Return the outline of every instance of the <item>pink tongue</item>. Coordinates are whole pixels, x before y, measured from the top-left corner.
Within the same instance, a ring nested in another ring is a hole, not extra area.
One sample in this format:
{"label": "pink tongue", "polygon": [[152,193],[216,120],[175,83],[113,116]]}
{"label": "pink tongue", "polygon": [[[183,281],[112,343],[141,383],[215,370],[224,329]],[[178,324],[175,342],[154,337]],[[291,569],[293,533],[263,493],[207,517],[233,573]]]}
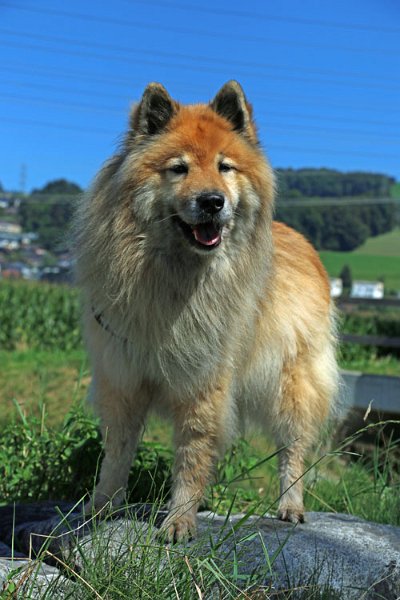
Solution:
{"label": "pink tongue", "polygon": [[207,246],[214,245],[221,240],[221,235],[211,223],[206,223],[193,227],[192,231],[197,242]]}

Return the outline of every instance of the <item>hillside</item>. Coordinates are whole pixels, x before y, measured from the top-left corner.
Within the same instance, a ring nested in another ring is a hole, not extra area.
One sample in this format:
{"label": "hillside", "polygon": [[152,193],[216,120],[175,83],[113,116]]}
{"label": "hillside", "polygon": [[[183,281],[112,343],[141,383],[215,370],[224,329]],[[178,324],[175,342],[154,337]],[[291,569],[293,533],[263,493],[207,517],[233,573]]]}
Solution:
{"label": "hillside", "polygon": [[388,233],[378,236],[369,238],[364,244],[357,249],[351,252],[343,252],[321,251],[320,256],[330,276],[335,277],[339,276],[343,266],[347,264],[351,268],[353,279],[370,280],[376,280],[380,279],[384,281],[386,291],[391,290],[400,290],[400,228],[396,229]]}
{"label": "hillside", "polygon": [[[370,238],[361,246],[355,250],[354,250],[352,254],[368,255],[396,257],[400,258],[400,228],[397,228],[392,231],[382,235]],[[399,271],[400,269],[400,262],[399,264]]]}

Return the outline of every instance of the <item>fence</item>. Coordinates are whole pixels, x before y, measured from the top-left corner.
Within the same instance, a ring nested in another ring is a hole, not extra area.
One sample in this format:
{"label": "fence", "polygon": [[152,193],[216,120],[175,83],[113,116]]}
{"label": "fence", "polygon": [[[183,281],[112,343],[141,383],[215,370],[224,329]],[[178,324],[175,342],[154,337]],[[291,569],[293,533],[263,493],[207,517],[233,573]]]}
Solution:
{"label": "fence", "polygon": [[[342,376],[344,384],[344,392],[347,402],[354,407],[365,409],[371,404],[371,409],[383,413],[400,414],[400,377],[394,376],[371,375],[357,372],[343,371]],[[400,337],[369,335],[341,334],[341,341],[364,345],[378,346],[390,348],[400,348]],[[337,302],[339,308],[343,309],[356,305],[362,305],[378,307],[391,307],[400,308],[400,299],[384,299],[380,300],[347,298]],[[400,374],[400,362],[399,364],[399,376]]]}

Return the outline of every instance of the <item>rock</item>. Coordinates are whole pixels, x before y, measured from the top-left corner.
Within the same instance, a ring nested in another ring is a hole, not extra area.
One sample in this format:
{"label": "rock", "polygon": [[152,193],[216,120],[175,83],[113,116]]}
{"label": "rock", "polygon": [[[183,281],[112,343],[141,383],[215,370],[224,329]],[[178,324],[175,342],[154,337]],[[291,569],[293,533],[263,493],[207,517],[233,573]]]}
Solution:
{"label": "rock", "polygon": [[60,600],[70,594],[75,584],[71,581],[61,575],[59,570],[44,563],[34,560],[12,559],[0,558],[0,592],[5,592],[4,598],[15,598],[35,600],[44,597],[46,592],[48,593],[52,585],[54,590],[50,595],[53,600]]}
{"label": "rock", "polygon": [[[254,574],[257,588],[265,599],[273,592],[273,598],[282,590],[298,590],[289,597],[294,599],[309,591],[330,589],[330,598],[342,598],[346,600],[373,599],[398,600],[400,596],[400,527],[371,523],[348,515],[324,513],[307,513],[307,523],[299,525],[284,523],[273,517],[247,517],[233,514],[229,519],[209,513],[199,513],[199,536],[184,547],[180,545],[175,549],[191,559],[204,558],[212,554],[227,576],[235,570],[244,575]],[[78,573],[83,569],[82,555],[90,560],[106,548],[108,560],[118,559],[120,565],[127,555],[140,563],[141,553],[146,549],[146,560],[152,561],[151,548],[153,544],[155,569],[164,567],[164,558],[160,559],[160,540],[156,541],[157,527],[166,515],[164,510],[151,517],[152,507],[148,505],[138,505],[116,512],[111,519],[94,522],[83,521],[81,509],[63,503],[63,514],[69,513],[68,519],[61,520],[54,503],[45,507],[29,508],[24,522],[23,506],[15,507],[14,540],[20,554],[28,551],[27,542],[37,551],[43,544],[43,535],[54,534],[49,544],[51,566],[45,564],[37,568],[34,593],[28,597],[40,598],[40,588],[53,585],[51,598],[61,598],[71,593],[71,586],[80,585],[68,579],[54,567],[62,562],[67,563],[69,569]],[[18,584],[22,577],[25,586],[34,579],[26,569],[32,568],[32,561],[13,561],[2,559],[0,563],[0,575],[2,582],[17,563],[24,568],[12,579]],[[8,549],[11,536],[4,528],[10,521],[5,507],[0,507],[0,540]],[[208,589],[210,599],[214,593]]]}
{"label": "rock", "polygon": [[[307,513],[307,523],[295,526],[281,522],[274,518],[265,518],[250,517],[234,534],[233,539],[229,539],[221,547],[221,551],[229,553],[229,547],[238,546],[244,571],[248,572],[256,566],[262,571],[265,561],[261,538],[270,557],[276,556],[272,566],[273,573],[266,572],[265,583],[270,583],[277,590],[314,585],[321,588],[328,587],[338,592],[347,600],[382,598],[386,600],[398,600],[400,596],[400,528],[368,522],[348,515],[325,513]],[[199,518],[202,536],[211,528],[215,536],[221,536],[220,529],[224,522],[224,518],[200,513]],[[232,530],[243,516],[235,515],[228,522]],[[242,538],[257,530],[261,534],[248,541]]]}

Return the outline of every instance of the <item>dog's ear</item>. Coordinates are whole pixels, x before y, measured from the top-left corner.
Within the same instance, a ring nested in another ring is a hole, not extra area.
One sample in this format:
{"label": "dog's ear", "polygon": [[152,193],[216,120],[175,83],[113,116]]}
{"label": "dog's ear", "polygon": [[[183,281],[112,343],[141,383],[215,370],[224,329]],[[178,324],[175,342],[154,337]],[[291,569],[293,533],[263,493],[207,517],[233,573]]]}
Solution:
{"label": "dog's ear", "polygon": [[247,101],[241,85],[237,81],[231,80],[222,87],[211,102],[210,105],[213,110],[226,119],[232,124],[233,130],[245,136],[253,143],[257,143],[257,137],[255,125],[252,119],[252,107]]}
{"label": "dog's ear", "polygon": [[139,104],[132,111],[130,124],[134,134],[154,135],[162,131],[167,125],[172,117],[177,111],[178,105],[170,96],[164,87],[158,83],[150,83],[146,88]]}

